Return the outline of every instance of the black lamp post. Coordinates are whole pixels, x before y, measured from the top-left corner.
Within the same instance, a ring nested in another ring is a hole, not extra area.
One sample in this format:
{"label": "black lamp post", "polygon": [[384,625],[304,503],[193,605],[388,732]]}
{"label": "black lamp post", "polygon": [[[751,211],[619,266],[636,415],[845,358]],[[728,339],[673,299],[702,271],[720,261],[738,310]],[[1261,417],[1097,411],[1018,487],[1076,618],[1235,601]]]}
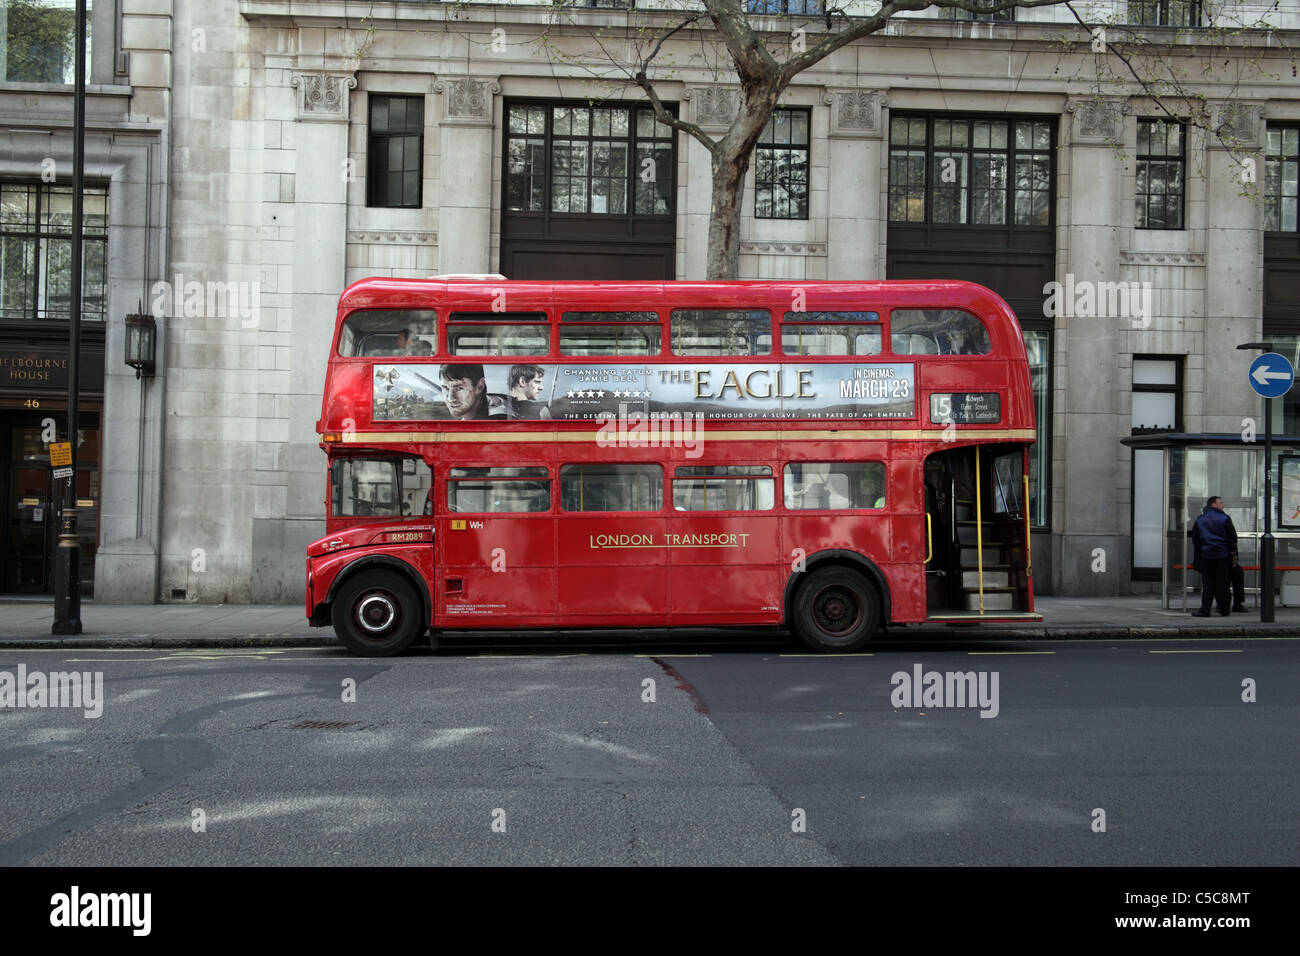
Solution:
{"label": "black lamp post", "polygon": [[85,73],[87,10],[86,0],[76,0],[74,56],[75,61],[74,116],[73,196],[70,292],[70,346],[68,370],[68,434],[72,452],[71,477],[66,479],[55,559],[55,592],[53,634],[79,634],[83,631],[80,615],[80,557],[77,530],[77,461],[79,430],[79,407],[78,403],[83,250],[85,98],[86,77]]}
{"label": "black lamp post", "polygon": [[[1261,594],[1260,617],[1261,623],[1273,623],[1275,618],[1274,574],[1275,564],[1275,543],[1272,531],[1272,515],[1273,507],[1271,471],[1272,463],[1272,398],[1263,398],[1265,413],[1264,513],[1264,532],[1260,542],[1260,566]],[[1274,352],[1273,342],[1256,342],[1238,345],[1237,350],[1257,350],[1267,353]]]}

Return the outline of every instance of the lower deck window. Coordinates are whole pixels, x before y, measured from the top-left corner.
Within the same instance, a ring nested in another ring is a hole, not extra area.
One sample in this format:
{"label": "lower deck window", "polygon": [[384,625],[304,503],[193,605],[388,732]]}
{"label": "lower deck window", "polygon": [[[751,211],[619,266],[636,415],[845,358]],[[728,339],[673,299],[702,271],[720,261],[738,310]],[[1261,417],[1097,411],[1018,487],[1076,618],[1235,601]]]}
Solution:
{"label": "lower deck window", "polygon": [[770,466],[679,466],[676,470],[673,485],[673,509],[680,511],[766,511],[774,508],[775,483]]}
{"label": "lower deck window", "polygon": [[550,484],[545,467],[464,467],[451,469],[447,489],[449,511],[459,513],[524,513],[550,511]]}
{"label": "lower deck window", "polygon": [[663,506],[663,481],[662,468],[658,465],[571,464],[562,466],[560,480],[562,508],[567,512],[659,511]]}
{"label": "lower deck window", "polygon": [[882,462],[841,462],[829,463],[801,462],[786,465],[784,471],[784,498],[786,508],[792,510],[843,510],[883,508],[885,504],[885,470]]}

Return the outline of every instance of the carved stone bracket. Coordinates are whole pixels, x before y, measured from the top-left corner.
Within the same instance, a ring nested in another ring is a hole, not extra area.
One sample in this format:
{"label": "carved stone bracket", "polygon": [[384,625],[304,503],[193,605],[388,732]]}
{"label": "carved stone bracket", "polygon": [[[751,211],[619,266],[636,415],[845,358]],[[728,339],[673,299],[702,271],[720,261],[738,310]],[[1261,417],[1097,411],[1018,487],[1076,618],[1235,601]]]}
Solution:
{"label": "carved stone bracket", "polygon": [[428,246],[437,244],[437,232],[395,232],[373,231],[348,231],[347,236],[348,242],[384,245],[417,245]]}
{"label": "carved stone bracket", "polygon": [[1261,131],[1264,110],[1261,104],[1233,100],[1212,104],[1215,135],[1209,138],[1209,146],[1216,147],[1238,148],[1250,151],[1257,150],[1261,145]]}
{"label": "carved stone bracket", "polygon": [[1151,266],[1198,267],[1205,265],[1205,255],[1201,253],[1169,252],[1156,252],[1120,250],[1120,263],[1124,265]]}
{"label": "carved stone bracket", "polygon": [[888,105],[887,93],[880,91],[845,88],[824,90],[822,98],[823,103],[831,107],[829,135],[880,138],[883,134],[882,110]]}
{"label": "carved stone bracket", "polygon": [[694,103],[694,122],[707,131],[721,131],[730,127],[739,111],[741,100],[741,92],[738,86],[711,86],[691,87],[684,90],[683,98]]}
{"label": "carved stone bracket", "polygon": [[354,73],[340,72],[304,72],[291,74],[291,83],[298,91],[298,120],[347,122],[349,118],[349,91],[357,86],[357,81]]}
{"label": "carved stone bracket", "polygon": [[1066,111],[1074,115],[1073,138],[1075,142],[1116,143],[1122,140],[1124,119],[1129,111],[1129,103],[1126,97],[1090,97],[1070,99],[1066,105]]}
{"label": "carved stone bracket", "polygon": [[450,125],[475,126],[492,126],[494,97],[501,92],[501,85],[496,77],[454,77],[439,79],[433,86],[434,91],[442,95],[443,110],[442,123]]}
{"label": "carved stone bracket", "polygon": [[741,254],[777,255],[827,256],[827,244],[823,242],[806,242],[775,240],[742,240],[740,246]]}

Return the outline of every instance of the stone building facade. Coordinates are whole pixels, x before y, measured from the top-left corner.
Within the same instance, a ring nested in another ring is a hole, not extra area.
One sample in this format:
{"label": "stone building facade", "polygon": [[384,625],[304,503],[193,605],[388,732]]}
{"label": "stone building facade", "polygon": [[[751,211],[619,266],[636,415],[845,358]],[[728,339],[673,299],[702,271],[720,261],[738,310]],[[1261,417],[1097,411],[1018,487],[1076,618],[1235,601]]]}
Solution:
{"label": "stone building facade", "polygon": [[[124,316],[138,311],[168,259],[172,35],[171,0],[100,0],[89,4],[86,74],[84,269],[77,491],[83,593],[96,595],[97,569],[112,569],[104,597],[152,600],[159,575],[165,377],[139,379],[124,363]],[[71,0],[16,0],[0,5],[0,207],[0,486],[6,514],[0,533],[0,593],[49,593],[53,584],[53,550],[57,537],[58,486],[50,477],[45,442],[66,437],[69,344],[75,21]]]}
{"label": "stone building facade", "polygon": [[[103,0],[117,17],[118,87],[95,94],[119,111],[108,144],[155,138],[157,202],[144,203],[108,173],[110,205],[123,217],[107,246],[124,276],[110,291],[105,359],[103,501],[94,592],[103,600],[294,601],[301,597],[303,545],[323,532],[325,477],[315,426],[338,293],[358,277],[501,271],[511,277],[703,278],[711,186],[707,151],[688,136],[667,133],[638,111],[644,96],[616,74],[672,10],[543,5],[289,0]],[[1019,11],[1011,23],[940,19],[927,10],[847,47],[795,78],[746,184],[740,264],[743,278],[841,279],[946,277],[979,280],[1004,295],[1021,319],[1034,368],[1041,422],[1033,489],[1035,579],[1040,593],[1119,594],[1151,586],[1151,469],[1119,440],[1141,427],[1232,433],[1259,407],[1244,385],[1249,355],[1232,350],[1267,333],[1293,348],[1300,333],[1300,254],[1292,164],[1300,101],[1290,53],[1300,41],[1300,3],[1144,4],[1121,0],[1090,5],[1109,22],[1194,16],[1197,27],[1154,26],[1186,67],[1200,64],[1208,23],[1259,22],[1221,71],[1195,80],[1219,135],[1177,126],[1136,84],[1096,86],[1093,41],[1052,8]],[[700,62],[698,38],[667,45],[656,89],[673,110],[710,131],[726,126],[738,99],[727,73]],[[157,377],[137,382],[113,351],[123,314],[136,306],[143,268],[160,328]],[[761,6],[807,12],[760,17],[771,36],[827,29],[815,0]],[[41,150],[10,131],[10,141],[28,165]]]}

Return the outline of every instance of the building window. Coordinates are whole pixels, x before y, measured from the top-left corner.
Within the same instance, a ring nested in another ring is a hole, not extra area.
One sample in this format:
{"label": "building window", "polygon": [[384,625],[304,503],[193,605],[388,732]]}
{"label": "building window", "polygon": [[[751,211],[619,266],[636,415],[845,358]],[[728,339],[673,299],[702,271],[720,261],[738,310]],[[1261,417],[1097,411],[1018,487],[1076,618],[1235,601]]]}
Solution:
{"label": "building window", "polygon": [[[1300,388],[1292,388],[1281,398],[1269,400],[1273,402],[1272,421],[1275,435],[1294,435],[1300,432]],[[1300,367],[1300,334],[1288,333],[1270,332],[1265,324],[1265,336],[1273,345],[1273,350],[1283,355],[1291,362],[1293,367]],[[1262,421],[1263,411],[1261,407],[1260,412],[1260,431],[1263,427]]]}
{"label": "building window", "polygon": [[1181,431],[1181,359],[1177,357],[1135,357],[1133,363],[1131,425],[1133,434]]}
{"label": "building window", "polygon": [[508,212],[607,215],[668,216],[673,212],[673,129],[659,121],[650,107],[639,107],[514,103],[507,106],[506,135],[506,204]]}
{"label": "building window", "polygon": [[367,181],[367,207],[420,208],[422,204],[422,174],[424,103],[422,96],[393,96],[372,94],[369,99],[369,135]]}
{"label": "building window", "polygon": [[960,225],[992,225],[1045,226],[1052,222],[1053,122],[1045,119],[1002,119],[942,116],[918,117],[896,115],[891,118],[889,206],[890,221]]}
{"label": "building window", "polygon": [[[6,183],[0,184],[0,319],[71,319],[72,191],[68,186]],[[83,191],[82,319],[101,322],[105,316],[107,221],[107,187],[87,186]]]}
{"label": "building window", "polygon": [[825,13],[824,0],[747,0],[747,9],[750,13],[774,15],[821,15]]}
{"label": "building window", "polygon": [[1268,124],[1266,136],[1265,176],[1265,230],[1272,232],[1300,232],[1297,213],[1298,181],[1300,170],[1300,125],[1285,126]]}
{"label": "building window", "polygon": [[[3,30],[4,43],[0,45],[0,77],[9,82],[71,84],[75,83],[75,7],[71,0],[6,0],[0,7],[0,26]],[[86,77],[90,77],[91,47],[92,1],[87,0]]]}
{"label": "building window", "polygon": [[758,141],[755,158],[755,218],[807,220],[808,216],[809,142],[810,109],[781,108],[773,113]]}
{"label": "building window", "polygon": [[1196,0],[1128,0],[1128,22],[1135,25],[1154,26],[1191,27],[1201,25],[1200,3]]}
{"label": "building window", "polygon": [[[976,12],[955,8],[942,8],[938,10],[938,18],[949,20],[991,22],[1011,22],[1015,20],[1015,7],[988,12]],[[985,6],[993,6],[1002,0],[988,0]]]}
{"label": "building window", "polygon": [[1137,227],[1141,229],[1184,229],[1185,153],[1186,132],[1183,123],[1158,119],[1139,119],[1136,176]]}
{"label": "building window", "polygon": [[[1164,478],[1163,451],[1151,449],[1134,449],[1132,455],[1132,575],[1135,580],[1157,580],[1162,566],[1163,530],[1162,526]],[[1182,391],[1182,359],[1178,356],[1134,356],[1132,382],[1131,429],[1133,434],[1181,431]]]}
{"label": "building window", "polygon": [[1036,529],[1048,529],[1050,516],[1049,499],[1050,484],[1049,465],[1051,459],[1050,446],[1051,425],[1050,386],[1051,333],[1044,330],[1025,329],[1023,333],[1030,370],[1036,425],[1036,439],[1029,452],[1029,505],[1031,526]]}

